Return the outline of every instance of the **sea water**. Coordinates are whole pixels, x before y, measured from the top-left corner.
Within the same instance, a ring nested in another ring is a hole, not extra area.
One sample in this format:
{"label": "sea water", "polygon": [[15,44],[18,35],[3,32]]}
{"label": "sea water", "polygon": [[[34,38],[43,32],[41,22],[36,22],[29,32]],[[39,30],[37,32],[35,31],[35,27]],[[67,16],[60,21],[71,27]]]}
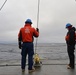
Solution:
{"label": "sea water", "polygon": [[[67,48],[65,43],[39,43],[39,45],[38,43],[36,47],[34,43],[34,47],[35,53],[38,53],[41,59],[45,59],[54,60],[67,60],[68,59]],[[0,44],[0,61],[7,61],[16,60],[20,60],[21,58],[21,49],[19,49],[17,44]],[[76,54],[76,49],[75,51],[75,56]],[[76,58],[75,59],[76,61]]]}

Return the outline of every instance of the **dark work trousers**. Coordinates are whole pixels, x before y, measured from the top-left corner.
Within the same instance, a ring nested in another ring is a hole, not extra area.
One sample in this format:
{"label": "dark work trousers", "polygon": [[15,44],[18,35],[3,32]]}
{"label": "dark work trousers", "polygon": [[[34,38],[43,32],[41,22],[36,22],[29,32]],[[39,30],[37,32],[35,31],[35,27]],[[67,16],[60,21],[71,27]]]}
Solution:
{"label": "dark work trousers", "polygon": [[21,68],[24,69],[25,69],[26,63],[26,58],[28,54],[28,70],[31,70],[33,65],[33,58],[34,50],[33,43],[23,43],[22,45],[22,49],[21,56],[22,54],[21,63]]}
{"label": "dark work trousers", "polygon": [[75,54],[74,56],[75,45],[67,45],[67,50],[69,58],[69,64],[73,69],[75,66]]}

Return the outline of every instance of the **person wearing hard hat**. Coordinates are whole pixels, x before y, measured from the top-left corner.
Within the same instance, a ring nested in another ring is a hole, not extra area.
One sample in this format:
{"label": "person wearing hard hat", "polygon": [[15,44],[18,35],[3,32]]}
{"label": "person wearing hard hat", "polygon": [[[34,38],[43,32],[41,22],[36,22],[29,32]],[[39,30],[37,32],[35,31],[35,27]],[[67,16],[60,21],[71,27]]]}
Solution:
{"label": "person wearing hard hat", "polygon": [[39,35],[39,30],[37,27],[36,29],[32,27],[32,23],[31,19],[27,19],[25,22],[25,23],[24,27],[21,28],[18,35],[18,39],[19,49],[22,49],[21,53],[22,57],[21,60],[21,64],[22,72],[26,71],[25,70],[26,62],[26,57],[28,53],[28,71],[31,72],[35,71],[35,68],[33,66],[33,60],[34,48],[33,41],[35,36],[37,38]]}
{"label": "person wearing hard hat", "polygon": [[67,35],[65,37],[66,42],[67,46],[67,50],[69,58],[69,63],[67,67],[69,69],[74,69],[75,67],[75,57],[74,53],[75,47],[76,36],[75,31],[76,30],[75,27],[73,27],[69,22],[68,24],[67,22],[66,27],[68,30]]}

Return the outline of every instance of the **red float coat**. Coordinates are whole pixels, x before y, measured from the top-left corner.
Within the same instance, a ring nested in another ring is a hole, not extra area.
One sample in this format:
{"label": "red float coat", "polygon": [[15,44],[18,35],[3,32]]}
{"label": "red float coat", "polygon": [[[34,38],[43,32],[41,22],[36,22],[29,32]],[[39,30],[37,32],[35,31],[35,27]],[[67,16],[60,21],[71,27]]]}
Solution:
{"label": "red float coat", "polygon": [[39,35],[39,32],[36,32],[38,31],[29,24],[25,24],[27,25],[23,25],[25,26],[21,28],[19,32],[18,37],[19,41],[26,42],[33,42],[33,36],[36,37],[40,36]]}

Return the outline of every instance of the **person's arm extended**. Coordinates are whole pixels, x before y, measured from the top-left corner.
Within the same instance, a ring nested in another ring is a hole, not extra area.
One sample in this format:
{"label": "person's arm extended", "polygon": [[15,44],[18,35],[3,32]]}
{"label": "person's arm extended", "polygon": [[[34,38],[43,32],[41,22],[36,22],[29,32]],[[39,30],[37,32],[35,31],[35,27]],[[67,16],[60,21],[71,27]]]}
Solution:
{"label": "person's arm extended", "polygon": [[34,37],[38,37],[39,35],[39,29],[37,27],[35,31],[34,29],[34,35],[33,33]]}

